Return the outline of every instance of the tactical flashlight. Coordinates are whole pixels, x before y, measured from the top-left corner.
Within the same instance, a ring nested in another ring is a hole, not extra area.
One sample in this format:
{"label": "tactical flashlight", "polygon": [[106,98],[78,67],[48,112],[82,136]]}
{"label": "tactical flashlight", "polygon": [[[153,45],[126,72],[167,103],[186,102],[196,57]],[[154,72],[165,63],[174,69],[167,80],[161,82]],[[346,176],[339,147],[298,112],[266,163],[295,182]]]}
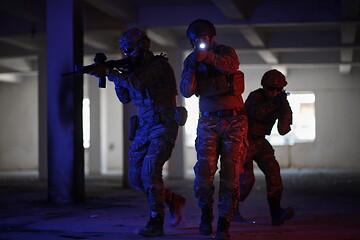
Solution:
{"label": "tactical flashlight", "polygon": [[206,46],[205,43],[200,43],[199,46],[200,49],[205,49]]}

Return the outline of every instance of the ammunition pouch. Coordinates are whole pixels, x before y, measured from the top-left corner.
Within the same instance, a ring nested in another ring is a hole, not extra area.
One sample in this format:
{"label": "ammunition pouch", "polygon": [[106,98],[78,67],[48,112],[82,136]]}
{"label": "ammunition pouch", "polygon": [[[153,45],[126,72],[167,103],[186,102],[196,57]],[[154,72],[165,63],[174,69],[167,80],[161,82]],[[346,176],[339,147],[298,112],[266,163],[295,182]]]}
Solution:
{"label": "ammunition pouch", "polygon": [[176,106],[174,118],[178,125],[180,126],[184,126],[187,120],[188,114],[188,113],[185,107],[179,106],[177,108]]}
{"label": "ammunition pouch", "polygon": [[230,74],[228,77],[228,83],[230,90],[230,94],[237,96],[241,95],[244,91],[244,73],[241,71],[239,70],[234,73],[235,74]]}
{"label": "ammunition pouch", "polygon": [[135,115],[130,118],[130,129],[128,137],[129,140],[133,141],[135,139],[136,131],[139,127],[139,119],[137,115]]}
{"label": "ammunition pouch", "polygon": [[218,76],[213,76],[205,79],[201,76],[197,82],[197,86],[196,93],[194,93],[198,96],[205,97],[211,97],[220,95],[229,92],[229,86],[227,80],[227,75],[219,74],[216,75]]}

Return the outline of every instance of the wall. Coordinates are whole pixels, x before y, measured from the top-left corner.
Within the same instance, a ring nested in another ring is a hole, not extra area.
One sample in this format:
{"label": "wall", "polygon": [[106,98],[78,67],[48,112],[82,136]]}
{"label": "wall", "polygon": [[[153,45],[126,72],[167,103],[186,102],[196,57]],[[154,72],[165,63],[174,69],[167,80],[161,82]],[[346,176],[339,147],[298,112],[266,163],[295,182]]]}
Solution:
{"label": "wall", "polygon": [[[336,68],[332,69],[326,68],[310,68],[305,70],[297,69],[289,71],[287,77],[289,83],[287,87],[288,92],[306,90],[314,91],[316,98],[316,139],[314,143],[304,143],[281,147],[275,147],[276,154],[282,167],[307,168],[325,168],[360,169],[360,150],[359,146],[360,130],[359,123],[360,109],[358,105],[360,101],[360,72],[354,72],[350,75],[341,75]],[[36,170],[38,166],[38,128],[37,81],[32,78],[17,84],[0,83],[0,170]],[[111,83],[108,83],[106,90],[101,90],[102,107],[101,111],[102,117],[102,136],[109,140],[104,142],[103,151],[106,155],[108,170],[122,171],[122,155],[121,142],[123,138],[121,129],[122,113],[122,106],[117,99]],[[260,78],[267,69],[259,70],[239,68],[245,72],[246,82],[246,91],[243,95],[245,100],[251,90],[260,87]],[[185,169],[191,169],[196,161],[196,155],[193,148],[185,148]],[[180,73],[176,73],[178,79]]]}
{"label": "wall", "polygon": [[106,89],[99,89],[101,92],[101,107],[100,111],[101,115],[101,122],[102,149],[102,154],[106,162],[107,169],[105,170],[121,171],[123,163],[122,156],[123,149],[122,144],[123,138],[128,136],[124,136],[122,126],[123,122],[123,118],[122,113],[123,105],[118,99],[114,90],[114,84],[108,81]]}
{"label": "wall", "polygon": [[292,162],[295,167],[334,168],[360,169],[360,150],[359,146],[360,130],[359,123],[360,109],[358,105],[360,102],[360,72],[355,72],[350,75],[340,75],[336,69],[322,71],[320,69],[311,71],[294,71],[288,76],[293,80],[292,89],[297,90],[304,88],[312,89],[315,93],[316,134],[316,139],[313,145],[295,145],[291,151]]}
{"label": "wall", "polygon": [[38,114],[37,81],[33,79],[27,79],[20,83],[8,83],[0,82],[0,150],[0,170],[32,170],[37,168],[38,164]]}

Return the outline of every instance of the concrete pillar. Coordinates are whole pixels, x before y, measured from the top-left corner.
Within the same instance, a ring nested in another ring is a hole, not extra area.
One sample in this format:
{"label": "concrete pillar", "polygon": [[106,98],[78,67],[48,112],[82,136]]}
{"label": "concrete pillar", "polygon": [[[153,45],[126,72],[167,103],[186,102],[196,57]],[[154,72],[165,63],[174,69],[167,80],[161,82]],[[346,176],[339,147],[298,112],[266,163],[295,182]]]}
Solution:
{"label": "concrete pillar", "polygon": [[48,165],[47,162],[47,80],[46,82],[47,73],[46,68],[47,70],[46,51],[44,50],[39,53],[38,59],[39,65],[38,71],[39,75],[38,76],[38,119],[39,128],[38,126],[39,131],[38,148],[39,164],[38,169],[39,179],[43,180],[47,178],[48,171],[47,170]]}
{"label": "concrete pillar", "polygon": [[129,157],[128,158],[129,149],[131,142],[128,138],[129,134],[130,124],[130,117],[136,114],[137,114],[137,108],[133,106],[133,105],[132,101],[128,104],[124,104],[123,107],[123,131],[124,135],[123,142],[123,180],[122,178],[123,183],[123,187],[128,187],[130,186],[128,177]]}
{"label": "concrete pillar", "polygon": [[[184,179],[185,175],[184,142],[183,135],[184,137],[184,126],[179,127],[179,131],[175,146],[172,155],[171,159],[169,159],[168,166],[169,174],[169,178],[174,179]],[[168,52],[169,61],[173,68],[177,82],[178,94],[177,100],[178,106],[184,106],[184,98],[181,96],[179,88],[181,78],[182,64],[182,53],[181,49],[174,49],[170,52]]]}
{"label": "concrete pillar", "polygon": [[48,197],[50,202],[63,203],[80,202],[84,200],[84,155],[82,133],[82,111],[83,89],[83,76],[72,76],[62,77],[61,74],[72,71],[74,64],[79,65],[83,65],[83,51],[82,0],[47,0],[47,96],[48,104],[47,108],[48,124]]}
{"label": "concrete pillar", "polygon": [[[107,99],[108,89],[108,85],[107,88],[100,91],[99,90],[100,104],[100,110],[99,108],[100,117],[99,122],[100,120],[100,140],[101,138],[100,145],[100,156],[101,160],[102,168],[105,174],[107,171],[107,166],[109,154],[108,153],[108,143],[109,145],[108,136],[109,127],[108,124],[108,104],[109,106]],[[106,84],[110,85],[109,82]]]}
{"label": "concrete pillar", "polygon": [[103,163],[103,159],[101,156],[101,139],[100,124],[101,120],[100,109],[100,93],[101,89],[99,89],[98,84],[94,81],[93,77],[87,76],[83,76],[89,79],[85,80],[88,81],[88,85],[90,104],[90,137],[89,160],[89,175],[101,175],[104,171],[105,167]]}

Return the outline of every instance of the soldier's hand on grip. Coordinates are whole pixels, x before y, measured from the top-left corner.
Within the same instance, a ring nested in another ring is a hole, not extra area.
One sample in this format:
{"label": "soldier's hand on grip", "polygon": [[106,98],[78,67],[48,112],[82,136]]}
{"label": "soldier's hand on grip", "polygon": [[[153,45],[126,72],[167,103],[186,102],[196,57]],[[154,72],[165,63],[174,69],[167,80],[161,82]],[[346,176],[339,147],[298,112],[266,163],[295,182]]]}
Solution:
{"label": "soldier's hand on grip", "polygon": [[204,49],[205,50],[202,50],[198,49],[200,50],[195,50],[194,53],[195,58],[197,62],[201,62],[201,61],[205,60],[208,55],[208,51]]}
{"label": "soldier's hand on grip", "polygon": [[274,99],[274,103],[278,108],[278,112],[282,117],[285,114],[289,113],[289,109],[291,111],[289,106],[289,102],[287,100],[287,95],[289,94],[284,91],[283,91],[277,95]]}
{"label": "soldier's hand on grip", "polygon": [[187,58],[189,58],[188,63],[187,62],[189,68],[194,69],[196,69],[197,65],[197,61],[196,58],[195,53],[193,53]]}
{"label": "soldier's hand on grip", "polygon": [[104,65],[100,64],[95,64],[97,65],[96,67],[92,69],[85,73],[87,73],[88,74],[99,78],[100,77],[106,77],[108,69]]}
{"label": "soldier's hand on grip", "polygon": [[275,96],[274,100],[273,101],[274,105],[279,106],[277,107],[281,107],[285,102],[287,98],[287,93],[284,91],[281,92]]}

